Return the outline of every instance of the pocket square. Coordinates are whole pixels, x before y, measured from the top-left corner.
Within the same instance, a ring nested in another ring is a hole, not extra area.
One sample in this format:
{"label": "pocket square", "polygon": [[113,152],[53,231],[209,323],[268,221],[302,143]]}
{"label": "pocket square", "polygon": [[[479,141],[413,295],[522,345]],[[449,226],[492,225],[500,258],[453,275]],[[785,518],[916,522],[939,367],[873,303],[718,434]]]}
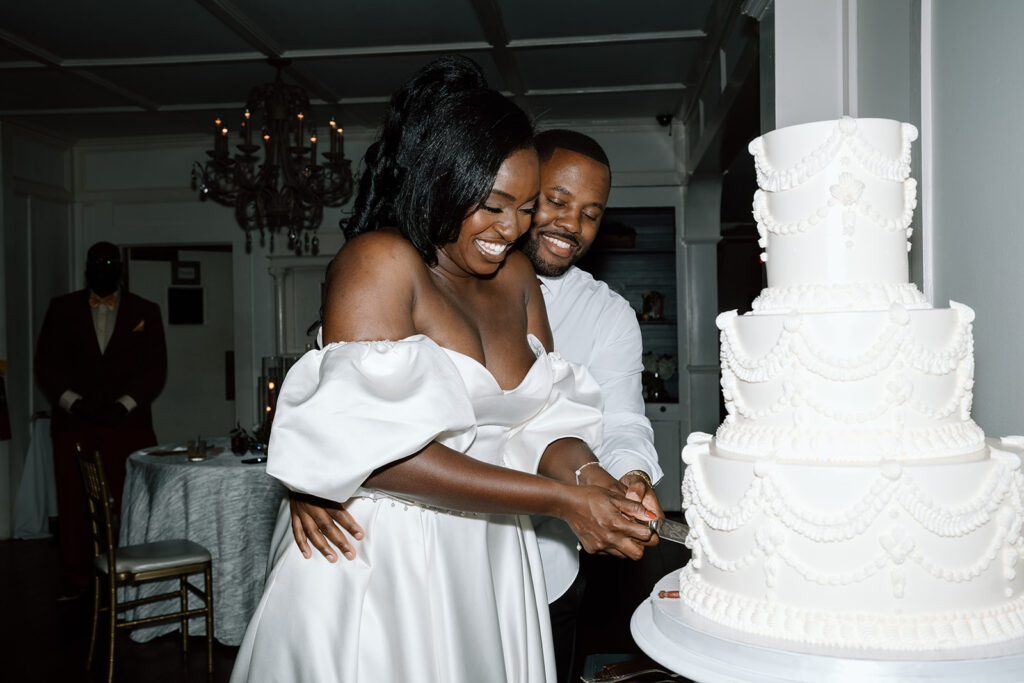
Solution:
{"label": "pocket square", "polygon": [[145,326],[145,320],[143,319],[136,324],[132,331],[135,332],[139,332],[144,330]]}

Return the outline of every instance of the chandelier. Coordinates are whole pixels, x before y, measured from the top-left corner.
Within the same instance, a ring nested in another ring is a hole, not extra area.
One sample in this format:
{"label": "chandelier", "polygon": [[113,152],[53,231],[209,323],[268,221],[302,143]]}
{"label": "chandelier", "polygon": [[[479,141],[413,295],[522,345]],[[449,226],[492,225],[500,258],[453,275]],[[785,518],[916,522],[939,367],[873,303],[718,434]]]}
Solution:
{"label": "chandelier", "polygon": [[[234,207],[236,220],[246,234],[246,251],[251,253],[253,232],[259,232],[261,246],[265,245],[269,233],[270,250],[274,250],[274,236],[281,231],[287,233],[289,249],[301,254],[319,252],[318,229],[322,221],[324,207],[340,207],[351,197],[353,188],[351,162],[345,158],[343,130],[332,117],[329,126],[329,143],[320,142],[315,129],[307,120],[310,110],[309,95],[300,87],[282,81],[281,73],[291,60],[270,58],[269,63],[278,69],[275,81],[252,88],[240,122],[239,139],[234,156],[229,153],[229,127],[220,118],[215,121],[213,149],[206,152],[209,159],[203,164],[194,161],[192,171],[192,189],[198,191],[200,200],[210,199],[222,205]],[[318,142],[326,149],[317,158]],[[253,143],[254,127],[258,129],[257,142]],[[262,163],[257,155],[262,146]]]}

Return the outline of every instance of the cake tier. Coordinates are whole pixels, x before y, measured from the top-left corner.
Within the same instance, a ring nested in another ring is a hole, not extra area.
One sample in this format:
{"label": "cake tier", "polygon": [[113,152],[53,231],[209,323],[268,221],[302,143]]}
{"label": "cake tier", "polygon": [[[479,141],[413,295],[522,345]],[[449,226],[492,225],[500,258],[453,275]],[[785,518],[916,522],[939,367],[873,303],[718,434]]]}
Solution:
{"label": "cake tier", "polygon": [[989,448],[973,460],[956,462],[835,466],[779,463],[769,459],[740,459],[720,449],[708,434],[692,434],[682,454],[687,467],[683,485],[683,505],[691,531],[687,540],[693,557],[680,574],[680,597],[696,612],[732,629],[809,644],[894,650],[936,649],[990,644],[1024,636],[1024,576],[1016,569],[1024,552],[1020,531],[1024,520],[1024,478],[1021,471],[1022,436],[989,441]]}
{"label": "cake tier", "polygon": [[913,212],[916,205],[916,183],[910,176],[911,143],[918,135],[913,125],[882,119],[856,120],[846,116],[838,121],[825,121],[779,129],[754,140],[748,148],[753,155],[760,189],[754,195],[753,208],[767,269],[768,288],[755,302],[754,311],[801,310],[848,310],[854,308],[887,308],[891,303],[918,304],[916,289],[907,289],[909,244]]}
{"label": "cake tier", "polygon": [[970,417],[974,366],[972,325],[974,311],[953,301],[950,308],[909,310],[897,304],[884,311],[737,316],[734,311],[720,315],[722,388],[728,415],[715,436],[722,449],[757,457],[771,455],[777,459],[829,463],[927,459],[968,455],[983,449],[984,435]]}

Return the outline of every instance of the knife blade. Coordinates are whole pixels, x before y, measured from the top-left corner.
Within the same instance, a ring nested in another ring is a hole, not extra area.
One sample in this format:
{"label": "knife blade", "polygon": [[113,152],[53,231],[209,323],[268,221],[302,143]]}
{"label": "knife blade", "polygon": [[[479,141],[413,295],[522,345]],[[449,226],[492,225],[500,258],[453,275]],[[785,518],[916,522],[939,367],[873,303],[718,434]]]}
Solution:
{"label": "knife blade", "polygon": [[648,525],[652,531],[658,534],[660,538],[685,545],[686,538],[689,532],[689,525],[664,518],[649,521]]}

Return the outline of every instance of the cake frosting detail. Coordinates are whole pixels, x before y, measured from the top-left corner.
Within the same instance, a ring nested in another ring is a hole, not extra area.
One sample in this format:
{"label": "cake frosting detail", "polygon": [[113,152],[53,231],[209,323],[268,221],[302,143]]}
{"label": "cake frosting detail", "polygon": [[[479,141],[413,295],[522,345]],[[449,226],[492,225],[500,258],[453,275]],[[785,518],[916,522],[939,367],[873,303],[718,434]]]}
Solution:
{"label": "cake frosting detail", "polygon": [[717,321],[721,334],[722,391],[728,416],[716,434],[722,448],[753,455],[784,449],[785,457],[814,462],[873,461],[885,458],[904,460],[968,454],[983,449],[983,433],[970,418],[974,383],[973,309],[953,301],[949,309],[910,310],[897,303],[884,312],[849,312],[738,317],[734,311],[721,314]]}
{"label": "cake frosting detail", "polygon": [[856,231],[857,217],[863,217],[880,229],[893,232],[902,232],[909,238],[908,230],[913,218],[913,211],[916,206],[916,181],[908,178],[904,183],[903,213],[896,217],[887,216],[861,199],[865,185],[849,172],[845,171],[840,174],[839,182],[829,187],[829,196],[825,202],[799,220],[781,223],[770,212],[766,193],[759,189],[754,196],[753,213],[762,236],[761,246],[766,247],[765,233],[784,235],[807,232],[822,224],[833,210],[841,210],[842,234],[847,237],[847,243],[852,247],[852,238]]}
{"label": "cake frosting detail", "polygon": [[782,287],[768,287],[762,290],[752,303],[752,310],[756,313],[772,313],[792,311],[811,312],[882,309],[896,303],[909,307],[927,307],[927,301],[923,294],[915,285],[908,283],[860,283],[856,284],[798,284]]}
{"label": "cake frosting detail", "polygon": [[[680,575],[680,597],[698,613],[743,631],[823,645],[904,650],[974,646],[1024,634],[1024,598],[1016,567],[1024,554],[1020,531],[1024,520],[1024,483],[1020,454],[1002,445],[991,448],[991,457],[957,465],[947,473],[942,464],[903,465],[890,460],[869,468],[830,468],[816,472],[804,465],[777,462],[770,458],[753,461],[730,460],[712,453],[713,440],[699,439],[686,445],[683,503],[691,530],[687,540],[693,559]],[[839,497],[842,502],[833,508],[809,494],[808,476],[820,486],[848,481],[855,471],[855,481]],[[937,484],[946,475],[957,475],[963,496],[952,496]],[[738,534],[745,534],[742,545],[735,541]]]}
{"label": "cake frosting detail", "polygon": [[887,307],[891,304],[920,305],[924,298],[909,284],[906,254],[910,246],[913,214],[917,201],[917,183],[910,175],[911,143],[918,137],[915,127],[888,120],[856,120],[846,117],[840,121],[807,124],[769,133],[751,142],[760,189],[754,194],[753,211],[767,268],[768,287],[755,302],[754,311],[803,310],[868,310]]}
{"label": "cake frosting detail", "polygon": [[910,175],[911,145],[918,135],[913,126],[893,121],[843,118],[773,131],[750,143],[760,187],[753,201],[769,282],[746,315],[726,312],[718,316],[722,389],[727,415],[715,434],[691,433],[681,455],[686,468],[681,491],[692,558],[679,574],[680,598],[694,612],[729,629],[733,638],[782,640],[810,652],[820,648],[892,653],[1003,645],[1024,638],[1024,576],[1018,569],[1024,557],[1024,436],[988,439],[971,417],[974,383],[973,309],[957,302],[935,309],[908,279],[907,258],[917,187]]}
{"label": "cake frosting detail", "polygon": [[[747,148],[753,156],[758,183],[761,188],[773,192],[787,190],[801,185],[831,163],[845,150],[850,152],[865,169],[878,176],[891,180],[904,180],[910,175],[911,143],[918,138],[917,128],[910,124],[891,122],[898,125],[901,133],[901,145],[894,156],[889,150],[877,147],[873,141],[864,135],[856,119],[846,116],[835,122],[824,122],[817,125],[829,132],[816,148],[807,150],[804,156],[790,166],[783,168],[775,167],[765,150],[765,137],[758,137]],[[800,127],[795,125],[792,130]]]}

